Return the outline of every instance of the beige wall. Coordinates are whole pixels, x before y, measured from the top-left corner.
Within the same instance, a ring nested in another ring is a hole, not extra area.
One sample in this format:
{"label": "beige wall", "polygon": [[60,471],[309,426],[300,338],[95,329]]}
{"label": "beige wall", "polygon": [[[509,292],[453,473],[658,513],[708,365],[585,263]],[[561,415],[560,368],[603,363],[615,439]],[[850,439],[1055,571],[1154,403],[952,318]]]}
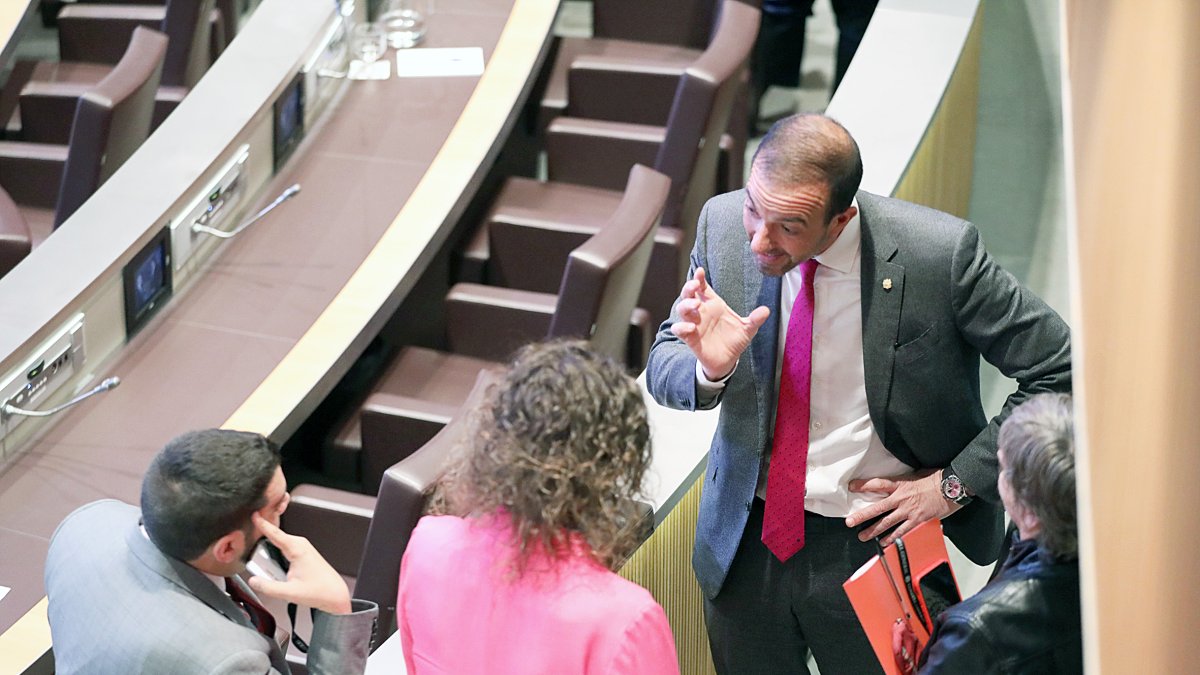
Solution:
{"label": "beige wall", "polygon": [[1080,486],[1086,654],[1089,673],[1200,673],[1200,465],[1200,349],[1200,276],[1195,269],[1200,243],[1200,3],[1191,0],[1064,0],[1066,21],[1065,116],[1070,136],[1067,161],[1073,161],[1074,309],[1077,405],[1081,416]]}

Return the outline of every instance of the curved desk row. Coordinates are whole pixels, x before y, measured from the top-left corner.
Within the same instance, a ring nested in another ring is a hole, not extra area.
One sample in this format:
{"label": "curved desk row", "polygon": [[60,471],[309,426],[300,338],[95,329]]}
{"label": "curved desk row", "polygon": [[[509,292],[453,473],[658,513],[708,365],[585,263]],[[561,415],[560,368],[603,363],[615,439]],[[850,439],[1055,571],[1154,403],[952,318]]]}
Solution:
{"label": "curved desk row", "polygon": [[[122,386],[59,417],[51,426],[24,421],[0,439],[6,464],[0,479],[0,584],[14,589],[0,604],[0,672],[21,672],[44,657],[50,645],[41,578],[48,538],[64,516],[84,503],[106,496],[136,503],[142,474],[150,458],[170,437],[189,429],[224,425],[254,430],[283,440],[328,392],[437,257],[515,125],[546,52],[558,0],[443,0],[429,23],[428,47],[482,47],[487,67],[482,76],[353,82],[330,79],[331,114],[317,119],[292,155],[273,175],[275,101],[288,100],[296,75],[320,49],[336,17],[334,3],[324,0],[266,0],[190,96],[110,181],[41,247],[0,282],[0,374],[22,373],[30,355],[83,314],[82,352],[74,354],[60,390],[38,402],[43,408],[111,374],[122,378]],[[172,246],[175,293],[136,335],[125,335],[122,269],[189,212],[233,164],[241,173],[224,214],[223,229],[270,201],[289,184],[302,183],[302,193],[221,248],[196,238],[185,261]]]}

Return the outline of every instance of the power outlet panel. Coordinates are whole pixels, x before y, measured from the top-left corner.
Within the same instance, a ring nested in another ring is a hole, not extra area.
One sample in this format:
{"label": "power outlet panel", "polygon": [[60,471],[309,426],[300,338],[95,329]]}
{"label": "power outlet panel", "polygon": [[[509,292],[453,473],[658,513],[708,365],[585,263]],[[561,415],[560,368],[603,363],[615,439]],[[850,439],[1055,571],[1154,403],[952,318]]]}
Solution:
{"label": "power outlet panel", "polygon": [[[0,402],[22,409],[35,409],[82,370],[86,357],[84,347],[84,314],[77,314],[16,371],[9,374],[0,385]],[[6,435],[27,418],[20,415],[10,415],[0,411],[0,438]]]}

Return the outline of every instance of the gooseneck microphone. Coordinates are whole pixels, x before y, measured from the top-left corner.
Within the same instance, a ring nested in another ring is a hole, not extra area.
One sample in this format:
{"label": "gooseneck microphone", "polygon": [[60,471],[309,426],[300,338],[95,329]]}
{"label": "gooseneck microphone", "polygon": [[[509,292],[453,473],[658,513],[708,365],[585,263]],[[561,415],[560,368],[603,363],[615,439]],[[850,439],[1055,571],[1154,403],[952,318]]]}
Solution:
{"label": "gooseneck microphone", "polygon": [[191,228],[193,232],[207,234],[223,239],[232,238],[260,220],[277,207],[300,192],[301,188],[300,184],[294,184],[285,190],[271,203],[265,207],[252,217],[230,231],[223,231],[196,223],[192,224]]}
{"label": "gooseneck microphone", "polygon": [[104,380],[98,385],[89,391],[80,395],[65,403],[46,410],[29,410],[17,407],[7,403],[0,407],[0,413],[5,418],[15,415],[34,417],[45,417],[53,415],[69,408],[91,397],[115,388],[120,384],[120,379],[116,377],[111,377]]}

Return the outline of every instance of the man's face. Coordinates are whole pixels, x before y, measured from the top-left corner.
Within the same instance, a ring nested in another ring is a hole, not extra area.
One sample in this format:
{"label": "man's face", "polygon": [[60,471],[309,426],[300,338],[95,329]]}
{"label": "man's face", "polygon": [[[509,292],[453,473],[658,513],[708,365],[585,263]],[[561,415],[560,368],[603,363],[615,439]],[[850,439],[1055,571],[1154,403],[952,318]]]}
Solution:
{"label": "man's face", "polygon": [[743,210],[743,223],[760,271],[766,276],[781,276],[798,265],[822,253],[835,241],[851,218],[857,213],[853,206],[826,222],[825,214],[830,195],[829,186],[819,183],[780,186],[762,176],[755,166],[751,172],[746,188],[746,197]]}
{"label": "man's face", "polygon": [[[286,481],[281,468],[277,468],[265,491],[266,503],[258,512],[264,519],[279,527],[281,517],[290,502],[290,495],[287,491]],[[265,538],[256,526],[250,525],[251,536],[246,540],[248,545],[242,556],[243,565],[250,560],[259,542]]]}

